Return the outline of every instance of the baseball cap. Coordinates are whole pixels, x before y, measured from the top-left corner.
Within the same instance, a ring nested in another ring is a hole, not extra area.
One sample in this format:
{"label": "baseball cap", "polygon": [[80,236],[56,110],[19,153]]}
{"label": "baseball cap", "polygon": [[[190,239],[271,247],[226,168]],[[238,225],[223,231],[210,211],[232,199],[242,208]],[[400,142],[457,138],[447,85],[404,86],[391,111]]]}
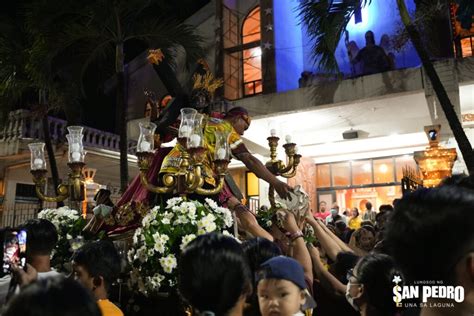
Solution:
{"label": "baseball cap", "polygon": [[316,303],[308,291],[304,275],[303,267],[294,259],[286,256],[276,256],[264,262],[260,267],[256,274],[256,283],[264,279],[281,279],[293,282],[296,285],[301,289],[305,291],[306,301],[303,306],[303,310],[312,309],[316,307]]}

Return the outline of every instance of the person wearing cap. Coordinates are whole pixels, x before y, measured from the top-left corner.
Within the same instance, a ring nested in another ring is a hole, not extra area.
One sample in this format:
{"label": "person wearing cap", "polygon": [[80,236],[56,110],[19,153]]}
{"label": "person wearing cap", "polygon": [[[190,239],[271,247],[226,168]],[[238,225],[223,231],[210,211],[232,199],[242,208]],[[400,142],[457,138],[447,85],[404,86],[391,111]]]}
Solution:
{"label": "person wearing cap", "polygon": [[[243,162],[246,167],[258,177],[264,180],[273,186],[281,198],[287,198],[291,188],[287,183],[281,181],[274,175],[255,157],[248,151],[241,137],[250,126],[251,120],[246,109],[242,107],[235,107],[226,112],[222,119],[212,117],[208,118],[204,131],[204,137],[206,141],[207,154],[203,162],[203,168],[202,173],[207,186],[212,187],[216,185],[216,176],[213,171],[213,158],[216,150],[215,145],[216,141],[215,136],[215,131],[224,131],[229,132],[228,142],[233,157]],[[217,197],[220,204],[234,211],[244,230],[255,236],[263,237],[273,241],[272,236],[261,227],[259,226],[255,216],[235,195],[229,184],[227,178],[226,183]],[[167,173],[172,173],[178,171],[180,162],[180,156],[183,149],[179,143],[178,143],[165,158],[161,167],[160,174]]]}
{"label": "person wearing cap", "polygon": [[282,256],[278,256],[268,260],[262,264],[256,274],[257,293],[260,311],[262,316],[275,315],[288,316],[299,315],[303,315],[307,310],[311,310],[316,307],[316,303],[307,290],[303,267],[295,260],[289,257]]}

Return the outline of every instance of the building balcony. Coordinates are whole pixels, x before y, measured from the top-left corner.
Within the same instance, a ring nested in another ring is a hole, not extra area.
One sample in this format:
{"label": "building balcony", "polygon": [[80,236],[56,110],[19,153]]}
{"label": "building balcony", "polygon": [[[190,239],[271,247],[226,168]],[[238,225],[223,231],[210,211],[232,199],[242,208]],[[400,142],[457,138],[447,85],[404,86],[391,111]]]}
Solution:
{"label": "building balcony", "polygon": [[[27,144],[35,141],[39,141],[44,139],[41,119],[32,115],[31,111],[23,109],[9,112],[8,120],[0,131],[0,157],[13,156],[24,153],[27,149]],[[98,150],[108,153],[115,154],[119,152],[119,135],[103,131],[89,127],[84,127],[84,137],[83,141],[84,145],[87,150]],[[53,145],[58,145],[65,142],[65,136],[67,133],[67,121],[49,116],[48,119],[51,138]],[[134,154],[137,142],[134,140],[128,140],[128,150],[129,154]]]}

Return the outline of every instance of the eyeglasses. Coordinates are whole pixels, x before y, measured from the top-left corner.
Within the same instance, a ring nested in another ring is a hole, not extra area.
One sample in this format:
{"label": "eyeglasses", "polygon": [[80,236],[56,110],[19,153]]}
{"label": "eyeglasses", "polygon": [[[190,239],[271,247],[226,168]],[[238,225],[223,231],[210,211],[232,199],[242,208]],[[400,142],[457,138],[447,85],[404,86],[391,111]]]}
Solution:
{"label": "eyeglasses", "polygon": [[[347,271],[346,278],[348,281],[352,278],[356,280],[357,280],[357,278],[354,274],[354,269],[350,269]],[[351,282],[351,284],[356,284],[352,282]]]}

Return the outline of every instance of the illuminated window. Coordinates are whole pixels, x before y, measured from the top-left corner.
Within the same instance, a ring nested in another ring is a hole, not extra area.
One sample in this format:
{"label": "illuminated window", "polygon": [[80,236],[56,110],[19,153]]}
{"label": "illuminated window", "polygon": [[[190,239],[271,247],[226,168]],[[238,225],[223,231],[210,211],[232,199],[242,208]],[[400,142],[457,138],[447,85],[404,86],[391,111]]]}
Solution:
{"label": "illuminated window", "polygon": [[330,169],[330,165],[328,164],[320,164],[322,165],[317,165],[317,186],[320,187],[330,187],[331,185]]}
{"label": "illuminated window", "polygon": [[262,73],[261,58],[262,52],[260,46],[260,41],[261,37],[260,30],[260,7],[257,7],[248,14],[243,23],[242,30],[242,44],[250,44],[254,43],[255,47],[243,50],[242,60],[243,70],[243,84],[244,96],[254,95],[262,92]]}
{"label": "illuminated window", "polygon": [[248,197],[255,196],[259,196],[259,182],[257,176],[252,172],[247,172],[246,174],[247,180],[246,178],[247,186],[247,195]]}
{"label": "illuminated window", "polygon": [[473,54],[474,44],[474,36],[469,37],[465,38],[464,38],[460,40],[461,45],[462,57],[469,57],[474,56]]}

